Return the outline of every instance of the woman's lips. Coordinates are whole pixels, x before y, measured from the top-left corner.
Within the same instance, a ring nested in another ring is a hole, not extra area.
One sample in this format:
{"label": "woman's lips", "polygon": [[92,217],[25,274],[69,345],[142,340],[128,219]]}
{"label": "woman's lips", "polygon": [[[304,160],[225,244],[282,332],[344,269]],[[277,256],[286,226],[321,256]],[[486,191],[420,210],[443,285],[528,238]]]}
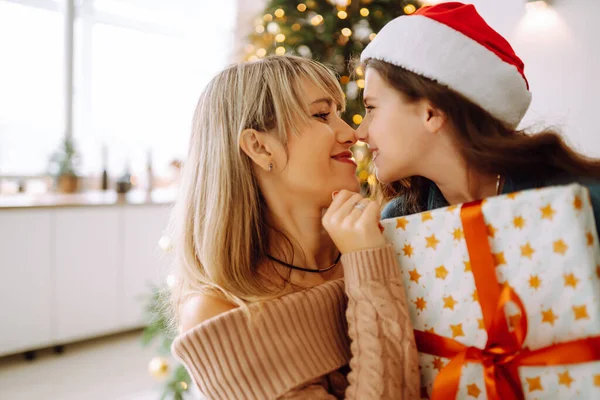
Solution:
{"label": "woman's lips", "polygon": [[340,162],[351,164],[355,166],[357,166],[357,165],[353,158],[353,154],[349,151],[345,151],[334,156],[331,158],[333,159]]}

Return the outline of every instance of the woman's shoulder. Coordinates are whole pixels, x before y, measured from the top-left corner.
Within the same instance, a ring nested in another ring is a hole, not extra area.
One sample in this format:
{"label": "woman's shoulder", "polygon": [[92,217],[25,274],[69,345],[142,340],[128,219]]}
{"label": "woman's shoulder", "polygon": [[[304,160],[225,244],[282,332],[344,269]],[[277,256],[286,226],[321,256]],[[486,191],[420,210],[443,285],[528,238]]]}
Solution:
{"label": "woman's shoulder", "polygon": [[[344,281],[340,279],[278,298],[231,309],[208,318],[175,338],[172,347],[173,353],[187,368],[202,391],[210,398],[230,398],[237,394],[244,398],[274,398],[302,384],[345,365],[351,356],[345,316],[347,301],[344,291]],[[296,369],[288,368],[291,362]]]}
{"label": "woman's shoulder", "polygon": [[179,309],[179,319],[181,332],[185,332],[200,324],[217,316],[232,310],[238,307],[236,304],[232,303],[222,295],[214,291],[212,292],[204,292],[189,296],[185,300],[181,305]]}

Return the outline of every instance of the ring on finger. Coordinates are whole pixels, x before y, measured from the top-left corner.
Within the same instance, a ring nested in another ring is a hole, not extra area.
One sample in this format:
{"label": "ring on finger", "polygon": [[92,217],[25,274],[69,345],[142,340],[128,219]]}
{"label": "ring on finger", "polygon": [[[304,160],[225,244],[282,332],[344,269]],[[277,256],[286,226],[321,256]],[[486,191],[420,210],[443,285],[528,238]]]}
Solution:
{"label": "ring on finger", "polygon": [[367,206],[366,204],[360,202],[356,202],[354,205],[354,208],[356,208],[360,210],[365,210]]}

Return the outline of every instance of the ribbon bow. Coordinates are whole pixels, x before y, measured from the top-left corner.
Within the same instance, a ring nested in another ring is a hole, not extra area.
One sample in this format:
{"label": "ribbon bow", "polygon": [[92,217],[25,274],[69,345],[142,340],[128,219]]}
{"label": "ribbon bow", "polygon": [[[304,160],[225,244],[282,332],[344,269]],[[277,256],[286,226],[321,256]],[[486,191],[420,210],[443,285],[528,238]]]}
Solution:
{"label": "ribbon bow", "polygon": [[[482,311],[485,328],[488,334],[488,339],[484,349],[465,345],[453,339],[426,332],[414,331],[419,352],[452,359],[435,378],[431,399],[456,399],[463,365],[468,362],[478,362],[483,365],[485,382],[488,399],[493,400],[525,399],[518,373],[519,366],[544,366],[573,364],[600,360],[600,336],[582,339],[554,345],[533,351],[522,347],[527,334],[527,319],[525,307],[516,292],[508,285],[500,286],[497,279],[486,227],[481,208],[482,200],[462,205],[461,218],[477,292]],[[504,306],[511,301],[518,307],[520,313],[516,319],[512,332],[508,326]]]}

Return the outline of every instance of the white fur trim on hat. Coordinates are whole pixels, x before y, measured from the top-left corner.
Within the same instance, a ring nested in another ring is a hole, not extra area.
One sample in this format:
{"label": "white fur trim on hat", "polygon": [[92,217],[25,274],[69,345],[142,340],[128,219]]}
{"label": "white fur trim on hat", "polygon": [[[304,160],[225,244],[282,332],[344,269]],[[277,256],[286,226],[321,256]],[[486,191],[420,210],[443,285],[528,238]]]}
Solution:
{"label": "white fur trim on hat", "polygon": [[361,54],[361,61],[372,58],[391,63],[438,82],[459,93],[512,128],[516,128],[524,116],[531,102],[531,94],[527,88],[526,82],[515,66],[504,61],[494,53],[472,39],[446,25],[424,16],[415,15],[408,17],[399,17],[387,24]]}

